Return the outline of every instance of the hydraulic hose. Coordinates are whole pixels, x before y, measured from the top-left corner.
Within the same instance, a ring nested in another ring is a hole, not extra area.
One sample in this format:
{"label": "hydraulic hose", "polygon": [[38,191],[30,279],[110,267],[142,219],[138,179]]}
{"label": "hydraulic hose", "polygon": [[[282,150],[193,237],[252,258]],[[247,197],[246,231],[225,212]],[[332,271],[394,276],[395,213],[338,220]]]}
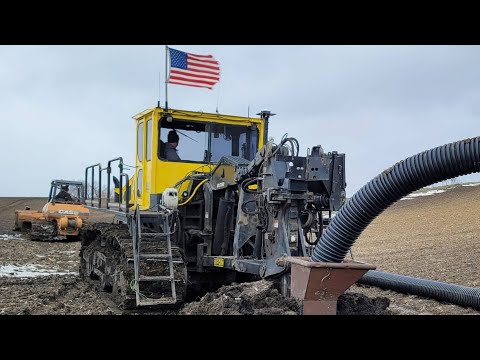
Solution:
{"label": "hydraulic hose", "polygon": [[208,179],[204,179],[198,184],[190,196],[187,200],[179,204],[178,205],[178,206],[182,206],[185,205],[192,200],[195,195],[200,187],[206,182],[208,181]]}
{"label": "hydraulic hose", "polygon": [[353,195],[340,210],[323,233],[312,254],[312,261],[331,262],[341,262],[353,244],[363,231],[378,215],[395,202],[414,191],[437,182],[480,171],[480,136],[451,143],[422,152],[397,163],[374,178]]}
{"label": "hydraulic hose", "polygon": [[370,270],[361,278],[356,282],[362,284],[369,285],[392,290],[398,292],[425,297],[469,307],[480,309],[480,288],[475,288],[445,283],[437,281],[416,278],[402,275]]}

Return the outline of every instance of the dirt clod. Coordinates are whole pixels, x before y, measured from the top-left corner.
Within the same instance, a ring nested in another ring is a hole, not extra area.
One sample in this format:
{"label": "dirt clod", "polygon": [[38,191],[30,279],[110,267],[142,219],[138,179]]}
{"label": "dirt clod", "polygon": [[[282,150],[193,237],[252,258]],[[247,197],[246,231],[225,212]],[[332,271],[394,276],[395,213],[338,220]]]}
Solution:
{"label": "dirt clod", "polygon": [[295,315],[299,313],[300,307],[298,303],[293,299],[286,299],[274,288],[272,283],[268,281],[262,280],[250,283],[235,284],[223,286],[215,292],[206,294],[198,301],[187,304],[179,313],[183,315],[279,315]]}
{"label": "dirt clod", "polygon": [[389,310],[387,310],[390,304],[390,300],[385,297],[379,297],[371,298],[366,296],[362,294],[354,293],[345,293],[338,298],[337,305],[337,315],[387,315],[391,314]]}

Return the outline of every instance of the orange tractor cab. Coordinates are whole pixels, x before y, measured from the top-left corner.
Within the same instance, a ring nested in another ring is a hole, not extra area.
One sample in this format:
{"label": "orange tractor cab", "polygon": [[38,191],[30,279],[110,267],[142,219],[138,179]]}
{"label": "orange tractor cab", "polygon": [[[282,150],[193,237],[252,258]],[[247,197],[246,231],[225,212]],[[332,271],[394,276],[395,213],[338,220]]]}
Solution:
{"label": "orange tractor cab", "polygon": [[32,210],[28,207],[24,210],[15,210],[15,231],[21,231],[27,234],[31,240],[64,240],[62,239],[76,240],[77,236],[85,221],[89,216],[89,210],[84,205],[84,187],[83,183],[78,181],[58,180],[52,180],[48,200],[41,211]]}

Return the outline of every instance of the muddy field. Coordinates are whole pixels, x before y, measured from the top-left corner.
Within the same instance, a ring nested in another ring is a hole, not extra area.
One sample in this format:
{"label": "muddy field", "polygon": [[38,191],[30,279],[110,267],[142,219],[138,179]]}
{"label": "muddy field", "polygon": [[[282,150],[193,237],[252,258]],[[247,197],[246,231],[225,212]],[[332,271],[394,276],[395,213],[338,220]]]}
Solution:
{"label": "muddy field", "polygon": [[[478,263],[480,252],[480,186],[470,187],[458,186],[443,193],[400,201],[375,220],[365,231],[352,249],[353,259],[377,265],[379,270],[476,287],[480,286],[480,270]],[[14,210],[29,206],[33,209],[41,209],[46,198],[0,198],[0,314],[111,314],[116,312],[104,299],[98,296],[92,287],[78,278],[79,242],[33,242],[24,239],[12,231],[14,220]],[[295,314],[299,311],[294,302],[282,300],[279,294],[266,282],[257,282],[247,286],[237,284],[221,288],[217,292],[208,294],[180,310],[180,314]],[[378,289],[354,285],[339,302],[339,313],[344,314],[358,313],[371,314],[480,314],[480,311]],[[90,221],[110,222],[113,216],[93,211]]]}
{"label": "muddy field", "polygon": [[[14,224],[14,209],[23,209],[27,206],[40,210],[46,202],[47,198],[0,198],[0,314],[108,314],[113,313],[104,300],[97,296],[92,287],[78,278],[79,252],[80,242],[38,242],[26,240],[16,232],[12,231]],[[113,216],[100,213],[93,213],[91,217],[92,221],[112,221]]]}
{"label": "muddy field", "polygon": [[[480,268],[479,264],[480,254],[480,186],[466,186],[458,185],[441,193],[399,201],[383,213],[369,225],[351,250],[355,259],[376,265],[378,270],[473,287],[480,287]],[[372,296],[385,296],[391,299],[390,309],[395,313],[406,314],[480,314],[480,311],[420,298],[372,288],[362,288],[354,285],[350,290]]]}

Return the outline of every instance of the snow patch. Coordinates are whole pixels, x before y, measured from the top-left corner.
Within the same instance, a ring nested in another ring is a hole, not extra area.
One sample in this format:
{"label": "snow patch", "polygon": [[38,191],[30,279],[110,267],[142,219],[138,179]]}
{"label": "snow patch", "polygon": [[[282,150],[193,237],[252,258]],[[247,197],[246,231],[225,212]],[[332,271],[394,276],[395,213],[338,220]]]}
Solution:
{"label": "snow patch", "polygon": [[0,236],[0,240],[21,240],[22,238],[21,234],[7,235],[9,234],[1,234]]}
{"label": "snow patch", "polygon": [[51,251],[50,252],[50,253],[61,254],[71,255],[75,255],[79,252],[75,250],[68,250],[64,251],[58,250],[53,250]]}
{"label": "snow patch", "polygon": [[408,200],[417,197],[426,196],[430,196],[436,194],[445,192],[445,190],[428,190],[430,191],[415,193],[409,194],[409,195],[401,199],[402,200]]}
{"label": "snow patch", "polygon": [[480,184],[480,183],[472,183],[468,184],[464,184],[461,186],[470,187],[475,186],[479,186]]}
{"label": "snow patch", "polygon": [[53,269],[31,264],[25,265],[6,265],[0,266],[0,277],[5,277],[26,278],[43,276],[62,275],[78,275],[78,272],[69,271],[65,270],[61,271],[58,269]]}

